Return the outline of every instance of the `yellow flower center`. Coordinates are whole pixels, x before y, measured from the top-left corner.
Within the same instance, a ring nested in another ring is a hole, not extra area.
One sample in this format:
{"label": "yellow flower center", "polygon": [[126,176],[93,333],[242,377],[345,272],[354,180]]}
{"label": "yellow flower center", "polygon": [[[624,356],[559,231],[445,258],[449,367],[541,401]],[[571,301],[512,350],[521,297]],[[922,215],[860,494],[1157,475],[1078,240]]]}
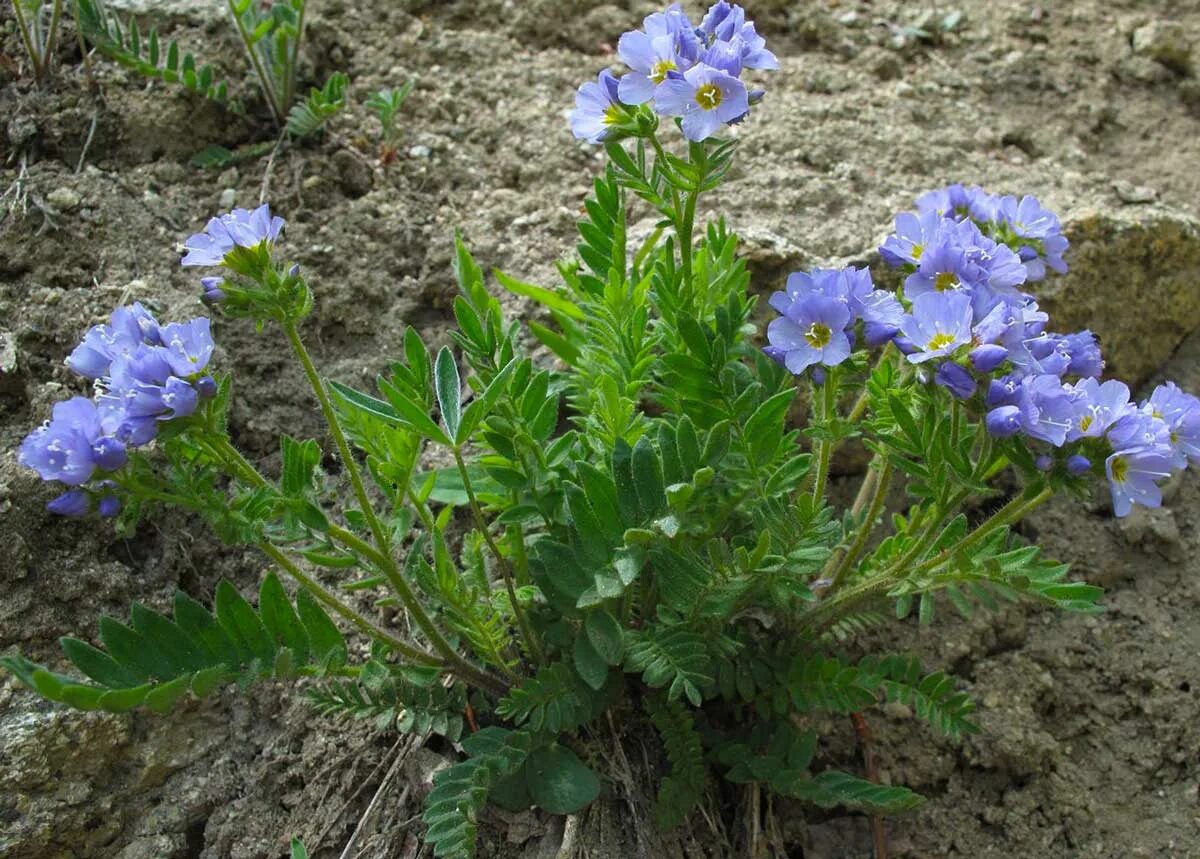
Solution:
{"label": "yellow flower center", "polygon": [[936,275],[934,285],[935,289],[939,292],[943,292],[957,288],[960,284],[957,278],[953,273],[947,272],[943,272]]}
{"label": "yellow flower center", "polygon": [[664,59],[655,63],[651,70],[649,77],[653,83],[658,84],[662,82],[666,78],[668,73],[677,69],[676,63],[672,60]]}
{"label": "yellow flower center", "polygon": [[814,322],[804,336],[811,347],[820,349],[824,347],[830,342],[832,333],[829,327],[821,323]]}
{"label": "yellow flower center", "polygon": [[1124,483],[1128,473],[1128,464],[1125,458],[1118,456],[1113,459],[1111,463],[1111,471],[1113,480],[1117,483]]}
{"label": "yellow flower center", "polygon": [[955,339],[954,335],[947,333],[939,333],[930,338],[927,348],[928,352],[942,349],[952,344]]}
{"label": "yellow flower center", "polygon": [[710,83],[700,86],[695,95],[695,101],[703,110],[714,110],[721,104],[723,96],[719,87],[716,84]]}
{"label": "yellow flower center", "polygon": [[915,261],[920,259],[923,253],[924,249],[922,245],[914,243],[911,251],[913,260]]}
{"label": "yellow flower center", "polygon": [[1092,424],[1094,420],[1094,416],[1089,414],[1081,417],[1079,423],[1080,431],[1086,432]]}
{"label": "yellow flower center", "polygon": [[605,109],[603,121],[605,125],[612,125],[621,122],[624,117],[624,113],[621,107],[617,104],[613,104]]}

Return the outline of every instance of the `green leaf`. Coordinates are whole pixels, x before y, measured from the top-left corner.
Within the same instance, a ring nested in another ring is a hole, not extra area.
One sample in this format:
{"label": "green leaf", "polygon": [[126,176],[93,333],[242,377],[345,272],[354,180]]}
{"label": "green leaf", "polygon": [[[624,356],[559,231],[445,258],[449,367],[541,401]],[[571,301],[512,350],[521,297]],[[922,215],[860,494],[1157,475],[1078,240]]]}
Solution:
{"label": "green leaf", "polygon": [[290,859],[309,859],[308,852],[303,843],[297,838],[292,838],[290,845]]}
{"label": "green leaf", "polygon": [[644,516],[650,518],[657,516],[665,507],[665,492],[662,466],[657,453],[649,439],[643,436],[633,447],[631,462],[634,486],[639,505]]}
{"label": "green leaf", "polygon": [[608,611],[600,610],[589,613],[585,620],[585,633],[594,650],[610,665],[615,666],[621,663],[624,653],[624,638],[623,631],[618,621]]}
{"label": "green leaf", "polygon": [[438,353],[435,364],[435,389],[443,423],[451,439],[457,439],[462,417],[461,400],[461,382],[456,363],[449,347],[443,347]]}
{"label": "green leaf", "polygon": [[590,642],[588,636],[580,634],[575,640],[573,652],[575,668],[579,675],[588,686],[595,690],[601,689],[607,680],[609,669],[609,663],[596,650]]}
{"label": "green leaf", "polygon": [[302,497],[312,489],[314,472],[320,461],[321,452],[316,442],[310,439],[301,442],[285,434],[281,436],[282,467],[281,488],[284,494],[293,497]]}
{"label": "green leaf", "polygon": [[749,448],[749,454],[756,464],[762,465],[769,461],[778,448],[783,435],[783,422],[795,398],[795,391],[790,389],[772,396],[760,405],[746,423],[743,431]]}
{"label": "green leaf", "polygon": [[233,585],[223,579],[217,586],[215,598],[215,612],[217,621],[238,647],[241,659],[246,662],[256,659],[263,665],[273,665],[276,649],[259,616]]}
{"label": "green leaf", "polygon": [[279,646],[287,648],[292,652],[296,661],[302,664],[307,662],[309,649],[308,636],[279,579],[274,572],[269,572],[260,586],[259,609],[264,627]]}
{"label": "green leaf", "polygon": [[586,317],[584,311],[576,304],[568,298],[559,293],[512,278],[498,269],[493,269],[492,274],[502,286],[514,294],[532,299],[552,311],[572,319],[583,321]]}
{"label": "green leaf", "polygon": [[301,590],[298,595],[296,605],[298,616],[307,634],[311,649],[312,658],[321,664],[340,665],[346,663],[347,649],[341,634],[334,623],[307,590]]}
{"label": "green leaf", "polygon": [[59,641],[67,658],[88,677],[103,686],[110,688],[126,688],[140,685],[142,677],[118,663],[108,654],[79,639],[64,637]]}
{"label": "green leaf", "polygon": [[574,752],[563,746],[556,744],[531,752],[525,766],[526,778],[531,798],[540,807],[551,814],[571,814],[590,804],[599,795],[600,783],[596,774],[582,763]]}

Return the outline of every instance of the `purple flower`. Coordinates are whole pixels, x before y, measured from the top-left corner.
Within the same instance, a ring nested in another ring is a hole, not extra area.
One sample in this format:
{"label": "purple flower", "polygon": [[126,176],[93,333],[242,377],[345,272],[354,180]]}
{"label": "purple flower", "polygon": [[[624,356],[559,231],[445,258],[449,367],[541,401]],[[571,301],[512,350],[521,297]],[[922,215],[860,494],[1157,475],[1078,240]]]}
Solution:
{"label": "purple flower", "polygon": [[618,43],[618,56],[631,70],[620,79],[618,88],[620,102],[632,105],[642,104],[654,97],[656,89],[672,73],[682,73],[692,67],[699,59],[703,46],[690,21],[677,3],[672,5],[666,11],[648,16],[643,22],[644,30],[629,31],[621,36]]}
{"label": "purple flower", "polygon": [[1051,456],[1043,454],[1038,456],[1035,460],[1035,468],[1043,472],[1049,472],[1053,467],[1053,459]]}
{"label": "purple flower", "polygon": [[282,218],[271,216],[269,206],[264,204],[252,212],[246,209],[238,208],[227,214],[210,219],[204,232],[191,235],[184,243],[186,254],[180,262],[185,266],[214,266],[223,264],[226,255],[236,247],[252,248],[264,242],[273,242],[278,236],[285,223]]}
{"label": "purple flower", "polygon": [[1066,372],[1075,375],[1095,378],[1102,375],[1105,366],[1105,362],[1102,356],[1098,339],[1089,329],[1063,336],[1065,351],[1071,358]]}
{"label": "purple flower", "polygon": [[852,317],[845,303],[829,296],[813,294],[792,305],[786,316],[772,320],[768,327],[769,354],[795,375],[815,364],[834,366],[845,360],[851,354],[851,344],[845,330]]}
{"label": "purple flower", "polygon": [[744,9],[739,5],[721,0],[709,8],[697,32],[710,44],[723,42],[737,45],[742,55],[742,63],[748,68],[769,70],[778,69],[778,61],[774,54],[765,48],[765,39],[757,34],[754,23],[746,21]]}
{"label": "purple flower", "polygon": [[969,260],[965,249],[950,242],[939,242],[922,253],[916,271],[909,275],[904,282],[904,295],[911,300],[922,294],[958,290],[967,290],[986,281],[986,274],[980,267]]}
{"label": "purple flower", "polygon": [[198,393],[191,384],[174,374],[172,362],[188,361],[163,347],[144,347],[133,355],[114,362],[111,374],[98,398],[98,407],[106,422],[116,427],[114,435],[128,445],[137,446],[148,443],[157,434],[159,422],[192,415],[198,405]]}
{"label": "purple flower", "polygon": [[894,222],[895,232],[884,241],[879,250],[885,262],[892,267],[901,267],[907,265],[917,265],[926,247],[936,240],[945,220],[935,212],[926,212],[919,215],[908,212],[897,214]]}
{"label": "purple flower", "polygon": [[1172,381],[1156,387],[1146,404],[1152,416],[1160,417],[1166,424],[1170,432],[1169,438],[1172,445],[1195,463],[1200,463],[1200,398],[1180,390]]}
{"label": "purple flower", "polygon": [[932,359],[951,355],[960,347],[971,342],[972,309],[970,296],[959,292],[940,293],[932,292],[918,296],[914,301],[912,313],[904,318],[901,327],[902,334],[920,351],[907,356],[910,363],[921,363]]}
{"label": "purple flower", "polygon": [[1072,427],[1076,406],[1076,401],[1071,390],[1063,386],[1059,377],[1054,375],[1040,375],[1023,377],[1017,400],[1022,412],[1022,428],[1026,434],[1033,438],[1045,441],[1060,448],[1065,443],[1067,435]]}
{"label": "purple flower", "polygon": [[167,324],[161,328],[162,345],[166,352],[165,358],[174,376],[189,378],[200,373],[206,368],[214,350],[214,343],[212,338],[209,318],[197,317],[187,322]]}
{"label": "purple flower", "polygon": [[69,486],[80,486],[89,479],[97,468],[112,470],[126,464],[125,446],[116,439],[109,437],[96,406],[91,400],[83,397],[75,397],[54,405],[51,420],[28,435],[19,447],[18,460],[21,464],[36,470],[44,480],[57,480]]}
{"label": "purple flower", "polygon": [[915,201],[920,212],[934,212],[940,217],[950,217],[960,221],[970,219],[986,223],[991,220],[995,205],[994,199],[978,186],[967,188],[960,184],[953,184],[945,188],[926,193]]}
{"label": "purple flower", "polygon": [[715,134],[722,125],[737,120],[750,110],[746,88],[741,81],[725,72],[703,65],[698,65],[689,69],[681,76],[671,76],[660,85],[654,94],[655,110],[663,116],[682,116],[682,129],[686,138],[694,142],[700,142]]}
{"label": "purple flower", "polygon": [[1094,378],[1085,378],[1071,388],[1076,398],[1076,413],[1066,440],[1073,441],[1082,438],[1097,438],[1103,436],[1110,427],[1124,416],[1135,410],[1131,402],[1129,389],[1124,383],[1117,380],[1108,380],[1102,384]]}
{"label": "purple flower", "polygon": [[83,517],[90,511],[91,499],[87,492],[77,489],[67,491],[47,503],[46,507],[50,512],[63,516],[73,518]]}
{"label": "purple flower", "polygon": [[862,303],[861,315],[864,322],[864,340],[867,346],[879,346],[894,338],[899,331],[904,318],[903,307],[893,294],[885,290],[873,290]]}
{"label": "purple flower", "polygon": [[1161,507],[1162,495],[1157,482],[1170,476],[1171,463],[1159,447],[1133,447],[1115,452],[1106,459],[1105,467],[1110,486],[1115,516],[1123,517],[1129,514],[1134,503],[1150,508]]}
{"label": "purple flower", "polygon": [[815,268],[808,272],[793,272],[787,279],[784,291],[773,293],[770,299],[771,306],[781,313],[786,315],[790,307],[811,295],[821,295],[837,299],[847,305],[851,315],[851,323],[863,314],[867,303],[884,300],[875,296],[876,291],[884,295],[890,294],[875,290],[868,268],[829,269]]}
{"label": "purple flower", "polygon": [[575,105],[570,118],[572,131],[575,137],[593,143],[599,143],[607,136],[610,126],[620,122],[625,118],[625,112],[621,105],[618,95],[618,79],[606,68],[600,72],[596,81],[589,81],[582,84],[577,91]]}
{"label": "purple flower", "polygon": [[151,313],[139,302],[130,306],[117,308],[113,313],[108,324],[97,325],[88,330],[82,341],[72,352],[66,362],[73,371],[86,378],[97,379],[106,375],[113,360],[120,356],[129,354],[145,343],[156,344],[160,342],[158,324]]}
{"label": "purple flower", "polygon": [[1019,201],[1013,196],[1002,197],[997,202],[996,221],[1005,225],[1019,239],[1024,239],[1025,243],[1020,245],[1017,251],[1027,270],[1029,281],[1038,281],[1044,278],[1048,267],[1061,274],[1068,270],[1063,255],[1070,244],[1061,231],[1061,223],[1055,214],[1043,208],[1037,198],[1026,195]]}
{"label": "purple flower", "polygon": [[950,362],[945,362],[940,365],[935,373],[934,382],[945,388],[955,397],[959,399],[967,399],[973,395],[977,386],[975,380],[965,368],[958,364]]}
{"label": "purple flower", "polygon": [[116,496],[112,494],[106,494],[101,497],[98,503],[97,508],[99,515],[105,518],[113,518],[120,512],[122,505],[120,499]]}

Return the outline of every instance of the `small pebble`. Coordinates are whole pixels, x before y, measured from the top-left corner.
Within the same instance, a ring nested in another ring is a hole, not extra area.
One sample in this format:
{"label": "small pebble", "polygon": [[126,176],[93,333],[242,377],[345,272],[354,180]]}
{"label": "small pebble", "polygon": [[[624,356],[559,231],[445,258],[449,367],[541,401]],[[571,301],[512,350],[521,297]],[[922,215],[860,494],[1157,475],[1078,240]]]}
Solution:
{"label": "small pebble", "polygon": [[1157,198],[1158,194],[1156,190],[1147,186],[1139,186],[1125,180],[1119,180],[1113,183],[1113,187],[1119,199],[1123,202],[1129,204],[1141,204],[1154,202]]}
{"label": "small pebble", "polygon": [[68,187],[60,186],[49,192],[46,198],[47,202],[56,209],[63,212],[72,211],[80,205],[81,201],[81,197],[79,193]]}
{"label": "small pebble", "polygon": [[408,154],[410,158],[430,158],[432,153],[430,147],[423,145],[414,145],[409,149]]}
{"label": "small pebble", "polygon": [[218,207],[221,211],[227,211],[233,209],[236,202],[237,192],[235,188],[226,188],[221,193],[219,198]]}

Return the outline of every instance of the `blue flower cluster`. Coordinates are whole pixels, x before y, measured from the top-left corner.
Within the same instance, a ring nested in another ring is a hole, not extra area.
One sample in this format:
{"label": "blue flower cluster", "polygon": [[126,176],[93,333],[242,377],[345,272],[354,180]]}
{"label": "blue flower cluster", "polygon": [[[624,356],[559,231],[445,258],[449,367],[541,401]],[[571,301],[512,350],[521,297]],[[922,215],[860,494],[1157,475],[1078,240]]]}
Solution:
{"label": "blue flower cluster", "polygon": [[1116,516],[1127,516],[1133,503],[1153,507],[1161,504],[1160,482],[1174,471],[1200,461],[1200,400],[1167,383],[1140,404],[1132,401],[1128,387],[1118,380],[1099,381],[1105,366],[1098,340],[1089,330],[1062,335],[1046,330],[1050,318],[1020,286],[1044,278],[1048,269],[1062,273],[1067,244],[1058,218],[1032,197],[994,197],[979,189],[955,185],[921,196],[916,213],[902,213],[880,251],[885,262],[906,274],[900,297],[874,288],[868,271],[853,268],[792,274],[785,290],[772,296],[771,305],[782,315],[768,325],[766,353],[794,373],[842,363],[854,347],[858,320],[866,346],[892,341],[921,378],[941,386],[982,417],[987,431],[996,438],[1024,437],[1036,450],[1038,466],[1078,476],[1102,469],[1109,480]]}
{"label": "blue flower cluster", "polygon": [[218,386],[206,372],[214,347],[208,319],[201,317],[186,322],[161,325],[141,303],[115,309],[108,323],[92,327],[66,360],[69,368],[96,385],[93,398],[78,396],[55,405],[51,420],[28,435],[19,447],[18,462],[37,471],[44,480],[60,482],[73,488],[49,504],[51,511],[72,516],[83,515],[94,507],[103,515],[114,516],[119,509],[112,481],[103,480],[85,489],[97,472],[113,472],[126,465],[129,449],[149,444],[156,436],[163,422],[193,415],[201,399],[215,395]]}
{"label": "blue flower cluster", "polygon": [[660,117],[678,117],[686,138],[697,143],[715,135],[723,125],[735,123],[747,116],[751,104],[761,99],[762,91],[749,91],[740,77],[745,69],[778,69],[778,60],[768,48],[741,6],[721,0],[710,8],[697,27],[677,3],[644,19],[643,28],[625,33],[618,42],[618,55],[630,71],[619,79],[607,70],[579,87],[570,123],[575,137],[597,143],[606,138],[614,127],[630,121],[632,108],[648,103]]}
{"label": "blue flower cluster", "polygon": [[[211,267],[230,263],[229,254],[239,248],[253,250],[272,243],[277,239],[285,225],[284,219],[271,214],[269,205],[265,204],[252,211],[240,208],[210,219],[204,231],[190,236],[184,242],[185,254],[181,260],[181,265]],[[201,299],[207,304],[220,304],[227,300],[225,277],[206,276],[199,279],[204,291]]]}

